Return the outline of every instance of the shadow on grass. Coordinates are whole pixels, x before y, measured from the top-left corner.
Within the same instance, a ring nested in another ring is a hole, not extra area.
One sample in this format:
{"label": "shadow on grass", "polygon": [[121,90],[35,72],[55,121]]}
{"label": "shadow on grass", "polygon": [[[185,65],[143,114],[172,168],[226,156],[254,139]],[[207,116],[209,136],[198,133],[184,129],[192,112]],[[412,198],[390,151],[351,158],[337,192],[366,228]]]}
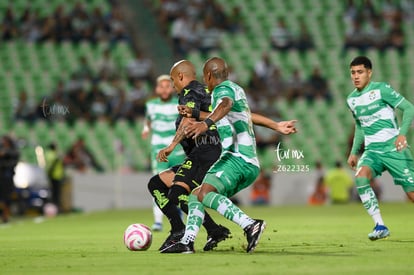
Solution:
{"label": "shadow on grass", "polygon": [[243,254],[248,255],[252,254],[257,255],[268,255],[291,256],[316,256],[347,257],[353,257],[358,255],[347,251],[302,251],[286,249],[276,250],[272,249],[272,250],[264,248],[258,248],[257,250],[251,253],[247,253],[241,249],[217,249],[211,252],[203,252],[206,253],[217,253],[217,255],[228,254],[234,254],[238,255]]}
{"label": "shadow on grass", "polygon": [[404,243],[414,243],[414,240],[401,240],[389,239],[385,241],[389,242]]}
{"label": "shadow on grass", "polygon": [[342,251],[335,252],[315,251],[311,251],[307,252],[303,251],[291,251],[281,250],[283,251],[278,251],[266,252],[268,253],[275,254],[283,256],[319,256],[344,257],[353,257],[358,255],[354,254],[347,252],[340,252]]}

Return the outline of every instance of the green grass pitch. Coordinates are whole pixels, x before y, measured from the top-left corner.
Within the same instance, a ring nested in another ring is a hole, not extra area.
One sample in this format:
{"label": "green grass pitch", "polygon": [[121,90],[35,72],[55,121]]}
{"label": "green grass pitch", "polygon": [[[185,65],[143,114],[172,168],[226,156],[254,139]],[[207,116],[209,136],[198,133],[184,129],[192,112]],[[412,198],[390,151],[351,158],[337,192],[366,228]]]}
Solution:
{"label": "green grass pitch", "polygon": [[65,215],[39,222],[29,219],[13,222],[9,225],[0,226],[0,274],[210,274],[358,274],[413,274],[414,244],[414,218],[412,205],[408,203],[393,204],[385,203],[381,206],[384,219],[392,234],[388,239],[373,242],[366,239],[373,226],[372,221],[360,204],[318,207],[298,206],[263,207],[242,207],[251,217],[264,218],[267,222],[267,227],[255,252],[251,254],[244,253],[245,238],[240,228],[214,212],[213,217],[220,223],[231,229],[233,237],[221,243],[214,251],[206,252],[201,251],[207,237],[203,228],[196,241],[196,253],[191,255],[171,254],[160,254],[157,249],[168,234],[168,227],[162,232],[153,234],[153,242],[149,251],[137,252],[128,251],[123,244],[123,231],[129,224],[138,222],[152,225],[152,210],[127,210]]}

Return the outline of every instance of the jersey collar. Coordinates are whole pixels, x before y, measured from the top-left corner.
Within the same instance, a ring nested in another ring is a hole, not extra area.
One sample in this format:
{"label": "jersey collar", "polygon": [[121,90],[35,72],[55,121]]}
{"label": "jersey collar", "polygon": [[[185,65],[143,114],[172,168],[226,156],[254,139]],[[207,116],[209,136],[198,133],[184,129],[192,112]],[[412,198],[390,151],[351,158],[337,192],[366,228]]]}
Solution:
{"label": "jersey collar", "polygon": [[366,92],[371,90],[371,86],[372,82],[371,80],[366,86],[365,88],[361,90],[355,89],[355,91],[361,94],[365,93]]}

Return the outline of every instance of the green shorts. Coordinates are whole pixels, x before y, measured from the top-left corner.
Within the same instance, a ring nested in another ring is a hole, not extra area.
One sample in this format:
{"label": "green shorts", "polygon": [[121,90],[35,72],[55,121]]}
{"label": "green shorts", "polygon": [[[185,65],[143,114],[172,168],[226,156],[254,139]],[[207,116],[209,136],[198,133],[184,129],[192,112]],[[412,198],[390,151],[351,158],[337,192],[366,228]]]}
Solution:
{"label": "green shorts", "polygon": [[412,156],[410,150],[407,148],[400,152],[396,151],[384,153],[378,153],[370,151],[365,151],[362,155],[358,163],[358,168],[364,166],[368,166],[371,170],[374,177],[380,176],[382,172],[386,170],[390,173],[394,180],[394,184],[401,185],[405,192],[414,192],[414,164]]}
{"label": "green shorts", "polygon": [[174,150],[168,157],[168,162],[157,162],[156,158],[158,151],[157,152],[153,152],[151,156],[151,163],[152,173],[155,175],[174,166],[181,164],[185,159],[185,154],[180,145],[174,149]]}
{"label": "green shorts", "polygon": [[208,183],[216,188],[217,192],[227,197],[231,197],[243,189],[251,185],[256,179],[260,171],[259,167],[252,164],[246,162],[241,158],[227,154],[222,156],[221,156],[219,160],[211,167],[204,178],[203,183]]}

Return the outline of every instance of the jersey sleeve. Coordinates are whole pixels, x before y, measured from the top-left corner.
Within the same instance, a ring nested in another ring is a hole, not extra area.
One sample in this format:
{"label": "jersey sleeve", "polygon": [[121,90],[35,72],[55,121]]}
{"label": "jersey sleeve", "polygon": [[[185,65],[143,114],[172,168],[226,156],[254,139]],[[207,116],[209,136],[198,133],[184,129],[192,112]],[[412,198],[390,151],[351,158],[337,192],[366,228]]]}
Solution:
{"label": "jersey sleeve", "polygon": [[200,108],[200,110],[206,112],[210,112],[212,111],[211,100],[211,95],[208,89],[209,88],[205,88],[205,92]]}
{"label": "jersey sleeve", "polygon": [[214,96],[215,102],[219,102],[220,100],[221,99],[226,97],[231,99],[234,103],[235,99],[235,94],[233,90],[233,89],[230,88],[225,86],[221,86],[217,88],[216,88],[214,92]]}
{"label": "jersey sleeve", "polygon": [[187,90],[182,98],[181,97],[180,104],[183,105],[190,107],[190,108],[200,110],[201,101],[197,92],[191,89],[192,90]]}
{"label": "jersey sleeve", "polygon": [[403,115],[401,123],[400,132],[401,135],[407,135],[407,133],[410,128],[414,118],[414,106],[408,100],[404,100],[401,104],[398,105],[398,108],[403,111]]}
{"label": "jersey sleeve", "polygon": [[353,155],[357,155],[359,152],[363,143],[364,143],[364,134],[362,129],[358,120],[356,118],[355,123],[355,129],[353,141],[350,154]]}
{"label": "jersey sleeve", "polygon": [[149,122],[151,120],[149,112],[149,102],[146,102],[145,105],[145,120],[146,118]]}
{"label": "jersey sleeve", "polygon": [[380,90],[382,99],[392,107],[395,108],[399,106],[405,99],[402,95],[395,91],[389,84],[385,83],[384,83]]}

